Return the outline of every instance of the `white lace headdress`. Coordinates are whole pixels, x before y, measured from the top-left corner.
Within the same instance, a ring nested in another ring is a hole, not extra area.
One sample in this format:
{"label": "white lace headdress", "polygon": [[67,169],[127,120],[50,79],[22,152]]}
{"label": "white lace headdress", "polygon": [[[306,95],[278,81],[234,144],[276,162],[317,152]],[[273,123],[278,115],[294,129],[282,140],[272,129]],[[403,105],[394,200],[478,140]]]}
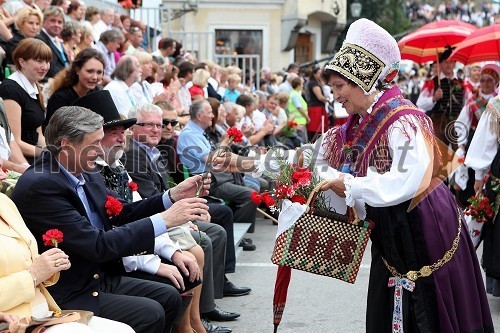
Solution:
{"label": "white lace headdress", "polygon": [[400,52],[396,41],[389,33],[372,21],[363,18],[358,20],[351,24],[347,33],[346,38],[341,48],[334,58],[325,68],[335,71],[339,73],[355,83],[368,95],[374,92],[377,86],[378,80],[389,84],[399,72],[399,63],[401,59]]}

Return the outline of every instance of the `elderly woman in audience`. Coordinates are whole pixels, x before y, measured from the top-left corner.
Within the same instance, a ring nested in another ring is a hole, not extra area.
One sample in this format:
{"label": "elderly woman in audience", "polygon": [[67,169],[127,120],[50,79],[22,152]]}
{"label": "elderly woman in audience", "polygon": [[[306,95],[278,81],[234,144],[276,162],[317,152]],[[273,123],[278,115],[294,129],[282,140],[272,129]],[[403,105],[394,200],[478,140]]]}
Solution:
{"label": "elderly woman in audience", "polygon": [[42,126],[45,116],[45,110],[42,95],[39,87],[38,82],[42,80],[48,72],[53,55],[51,50],[45,43],[40,40],[32,38],[28,38],[21,41],[18,46],[14,51],[13,58],[17,71],[0,84],[0,97],[3,98],[8,121],[15,139],[26,159],[31,163],[39,156],[45,144],[45,140],[42,131]]}
{"label": "elderly woman in audience", "polygon": [[142,71],[140,82],[136,82],[131,88],[133,91],[135,97],[139,104],[144,103],[155,103],[162,100],[168,101],[170,95],[166,92],[163,91],[159,93],[153,89],[152,85],[147,79],[153,77],[153,69],[154,65],[152,56],[149,53],[141,51],[137,51],[131,55],[139,61]]}
{"label": "elderly woman in audience", "polygon": [[61,37],[63,41],[63,46],[70,62],[74,61],[75,57],[79,51],[77,46],[81,41],[82,34],[81,29],[81,24],[75,21],[69,21],[71,22],[66,22],[61,32]]}
{"label": "elderly woman in audience", "polygon": [[94,44],[94,38],[91,29],[87,27],[82,25],[81,28],[81,36],[80,41],[77,46],[77,50],[82,51],[88,48],[92,48]]}
{"label": "elderly woman in audience", "polygon": [[93,91],[99,90],[98,86],[102,81],[104,71],[105,63],[101,53],[94,49],[90,48],[82,51],[77,55],[75,59],[69,67],[62,71],[54,78],[53,88],[53,93],[48,101],[46,118],[44,124],[44,128],[56,110],[63,106],[71,106],[75,100]]}
{"label": "elderly woman in audience", "polygon": [[[13,332],[23,332],[26,325],[22,325],[22,317],[28,318],[35,317],[40,318],[51,317],[51,311],[61,311],[45,287],[53,285],[58,281],[60,272],[69,269],[71,265],[68,255],[58,248],[51,248],[41,254],[38,254],[37,241],[25,224],[21,215],[13,202],[5,195],[0,192],[0,250],[2,254],[2,260],[0,264],[0,322],[15,323]],[[97,333],[114,331],[127,333],[134,332],[128,325],[114,321],[94,316],[89,322],[88,326],[74,322],[61,324],[50,327],[45,332]],[[6,177],[2,170],[2,161],[0,158],[0,181]]]}
{"label": "elderly woman in audience", "polygon": [[6,54],[6,65],[13,65],[14,63],[12,56],[14,50],[23,39],[28,38],[34,37],[39,34],[41,25],[43,20],[42,12],[30,7],[25,7],[20,10],[15,17],[15,28],[13,34],[11,38],[5,41],[0,41],[0,46],[5,50]]}

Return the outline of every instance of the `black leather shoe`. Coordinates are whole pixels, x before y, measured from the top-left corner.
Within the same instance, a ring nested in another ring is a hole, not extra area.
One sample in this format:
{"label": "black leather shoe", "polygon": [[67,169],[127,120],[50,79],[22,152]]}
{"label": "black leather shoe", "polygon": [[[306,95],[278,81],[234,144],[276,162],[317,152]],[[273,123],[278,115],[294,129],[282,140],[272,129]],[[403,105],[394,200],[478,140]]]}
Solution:
{"label": "black leather shoe", "polygon": [[223,294],[223,296],[227,297],[234,296],[243,296],[248,294],[251,292],[251,288],[245,287],[239,287],[235,286],[232,282],[228,281],[226,281],[224,285]]}
{"label": "black leather shoe", "polygon": [[221,309],[216,305],[215,306],[214,310],[211,311],[206,313],[202,313],[201,316],[202,318],[213,321],[230,321],[234,320],[240,316],[240,314],[238,313],[228,312]]}
{"label": "black leather shoe", "polygon": [[256,246],[254,244],[250,243],[244,238],[243,238],[240,243],[239,246],[243,248],[243,251],[252,251],[256,250]]}
{"label": "black leather shoe", "polygon": [[250,238],[243,238],[243,240],[250,244],[253,244],[253,240]]}
{"label": "black leather shoe", "polygon": [[210,323],[209,321],[202,319],[202,323],[207,333],[231,333],[232,331],[233,330],[227,327],[217,326]]}

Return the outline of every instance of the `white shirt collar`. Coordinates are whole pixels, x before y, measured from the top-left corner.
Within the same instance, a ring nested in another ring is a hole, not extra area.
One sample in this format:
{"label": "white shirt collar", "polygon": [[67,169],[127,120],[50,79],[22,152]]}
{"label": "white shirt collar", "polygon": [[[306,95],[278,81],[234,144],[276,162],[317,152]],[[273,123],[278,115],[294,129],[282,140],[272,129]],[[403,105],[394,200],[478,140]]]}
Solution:
{"label": "white shirt collar", "polygon": [[16,71],[8,77],[10,79],[14,81],[20,85],[28,94],[31,98],[36,99],[37,99],[38,90],[36,84],[31,84],[21,71]]}

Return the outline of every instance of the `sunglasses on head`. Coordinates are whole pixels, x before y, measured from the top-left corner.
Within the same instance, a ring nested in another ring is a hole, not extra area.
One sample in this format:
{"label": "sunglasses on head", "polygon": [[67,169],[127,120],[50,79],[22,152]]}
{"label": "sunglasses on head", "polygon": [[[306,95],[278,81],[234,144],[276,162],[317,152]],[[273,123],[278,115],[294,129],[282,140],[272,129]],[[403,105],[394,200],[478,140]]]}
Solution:
{"label": "sunglasses on head", "polygon": [[163,123],[166,127],[169,123],[172,127],[174,127],[178,124],[178,120],[173,120],[163,119]]}

